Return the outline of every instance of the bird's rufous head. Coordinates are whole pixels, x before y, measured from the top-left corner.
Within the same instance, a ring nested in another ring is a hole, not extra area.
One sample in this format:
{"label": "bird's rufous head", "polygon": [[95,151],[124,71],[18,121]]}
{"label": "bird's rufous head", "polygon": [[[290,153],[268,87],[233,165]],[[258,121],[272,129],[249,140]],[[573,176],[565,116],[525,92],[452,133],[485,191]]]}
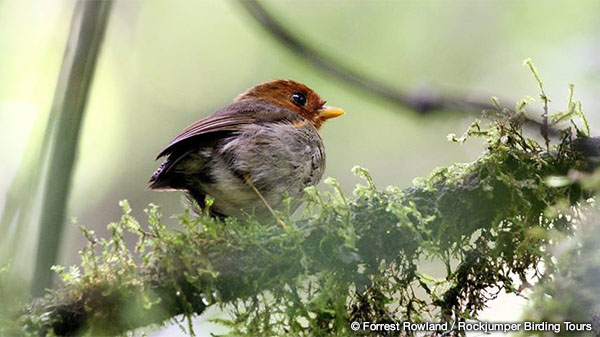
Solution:
{"label": "bird's rufous head", "polygon": [[326,106],[324,100],[322,100],[318,94],[304,84],[288,79],[279,79],[257,85],[249,89],[237,97],[234,101],[239,101],[245,99],[254,98],[286,108],[297,113],[312,123],[318,130],[323,122],[328,119],[338,117],[344,114],[344,110],[339,108]]}

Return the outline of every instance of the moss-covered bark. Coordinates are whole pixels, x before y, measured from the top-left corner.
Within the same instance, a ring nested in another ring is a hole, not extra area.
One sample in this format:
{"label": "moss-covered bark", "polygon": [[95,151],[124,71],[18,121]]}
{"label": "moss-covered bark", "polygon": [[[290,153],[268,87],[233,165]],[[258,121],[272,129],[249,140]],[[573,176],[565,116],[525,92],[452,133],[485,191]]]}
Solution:
{"label": "moss-covered bark", "polygon": [[[307,209],[295,220],[282,213],[286,226],[228,219],[223,222],[204,216],[191,216],[189,212],[179,217],[183,231],[168,230],[161,222],[160,208],[152,206],[147,210],[149,226],[142,226],[131,217],[128,204],[123,202],[124,215],[120,222],[108,225],[113,234],[109,239],[98,239],[90,230],[82,230],[91,242],[82,253],[82,265],[68,270],[59,269],[64,285],[44,297],[35,300],[19,318],[4,327],[6,332],[25,331],[35,335],[116,334],[153,323],[159,323],[179,314],[199,314],[214,304],[229,304],[234,318],[221,322],[230,326],[235,335],[295,335],[300,336],[349,335],[349,321],[391,322],[397,320],[462,320],[475,317],[497,290],[516,291],[527,276],[548,254],[546,247],[556,232],[572,233],[575,218],[547,212],[548,206],[563,203],[575,206],[584,196],[579,185],[564,178],[570,170],[588,170],[591,156],[600,153],[593,139],[572,141],[569,133],[550,151],[523,136],[517,122],[507,118],[482,131],[476,122],[468,133],[486,136],[486,153],[475,162],[438,169],[406,190],[391,187],[379,191],[365,170],[356,167],[355,173],[363,177],[367,185],[359,185],[352,196],[343,196],[335,180],[329,179],[333,193],[319,193],[315,188],[307,190]],[[446,266],[446,277],[439,280],[424,274],[417,263],[425,258],[440,261]],[[140,236],[135,249],[126,247],[122,237],[127,231]]]}

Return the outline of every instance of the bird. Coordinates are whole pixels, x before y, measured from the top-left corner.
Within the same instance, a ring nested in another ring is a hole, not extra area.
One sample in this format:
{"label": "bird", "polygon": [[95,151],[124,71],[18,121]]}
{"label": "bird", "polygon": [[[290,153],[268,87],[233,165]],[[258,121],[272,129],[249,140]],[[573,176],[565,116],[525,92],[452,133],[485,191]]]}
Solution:
{"label": "bird", "polygon": [[[233,103],[190,125],[172,140],[158,155],[155,159],[166,158],[147,182],[150,190],[184,190],[189,198],[203,208],[207,206],[205,201],[209,195],[212,200],[209,210],[211,215],[219,218],[234,217],[241,219],[252,215],[259,219],[275,219],[282,224],[275,211],[288,207],[291,214],[302,204],[302,195],[305,188],[319,183],[324,173],[326,160],[324,144],[319,132],[324,121],[346,114],[341,108],[327,106],[317,93],[304,84],[288,79],[276,79],[251,87],[234,99]],[[285,207],[284,198],[290,196],[292,202]]]}

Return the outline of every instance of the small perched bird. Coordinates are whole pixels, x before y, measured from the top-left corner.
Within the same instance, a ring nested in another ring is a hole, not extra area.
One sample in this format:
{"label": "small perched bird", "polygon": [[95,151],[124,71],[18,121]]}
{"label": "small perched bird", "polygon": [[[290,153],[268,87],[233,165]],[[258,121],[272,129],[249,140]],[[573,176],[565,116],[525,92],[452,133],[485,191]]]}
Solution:
{"label": "small perched bird", "polygon": [[274,215],[274,209],[280,208],[285,194],[294,197],[292,212],[302,203],[299,199],[305,187],[315,185],[321,180],[325,166],[325,155],[323,143],[318,131],[325,120],[343,115],[343,109],[326,106],[324,101],[312,90],[303,84],[290,80],[275,80],[252,87],[237,97],[233,103],[194,123],[181,132],[156,158],[167,157],[149,180],[149,188],[156,190],[185,190],[199,205],[204,206],[206,194],[215,200],[210,210],[213,215],[241,217],[252,214],[260,218]]}

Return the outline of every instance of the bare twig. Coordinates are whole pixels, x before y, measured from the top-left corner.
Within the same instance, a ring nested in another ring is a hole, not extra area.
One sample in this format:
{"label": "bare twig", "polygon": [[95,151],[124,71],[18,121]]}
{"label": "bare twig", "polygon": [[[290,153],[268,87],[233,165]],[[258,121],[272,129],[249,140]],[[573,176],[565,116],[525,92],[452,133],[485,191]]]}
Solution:
{"label": "bare twig", "polygon": [[421,113],[425,113],[437,110],[449,110],[479,112],[484,109],[492,109],[492,104],[487,100],[473,100],[465,98],[443,96],[431,94],[423,95],[413,95],[402,92],[368,76],[360,73],[345,65],[339,60],[325,54],[309,44],[303,41],[289,29],[285,27],[259,3],[255,0],[239,0],[239,4],[270,34],[279,42],[314,66],[332,75],[338,79],[368,93],[384,98],[393,103]]}
{"label": "bare twig", "polygon": [[[256,0],[237,0],[240,4],[252,18],[274,38],[285,47],[315,67],[326,72],[341,81],[351,85],[360,90],[385,99],[392,103],[424,114],[434,111],[455,111],[479,114],[483,110],[496,109],[490,99],[472,99],[464,97],[446,96],[432,92],[419,94],[414,94],[403,92],[365,74],[359,72],[346,65],[340,60],[326,54],[304,41],[296,34],[282,24]],[[546,124],[530,117],[526,116],[525,126],[545,129],[548,135],[553,136],[557,135],[557,131]],[[503,106],[502,108],[512,111],[509,107]]]}

